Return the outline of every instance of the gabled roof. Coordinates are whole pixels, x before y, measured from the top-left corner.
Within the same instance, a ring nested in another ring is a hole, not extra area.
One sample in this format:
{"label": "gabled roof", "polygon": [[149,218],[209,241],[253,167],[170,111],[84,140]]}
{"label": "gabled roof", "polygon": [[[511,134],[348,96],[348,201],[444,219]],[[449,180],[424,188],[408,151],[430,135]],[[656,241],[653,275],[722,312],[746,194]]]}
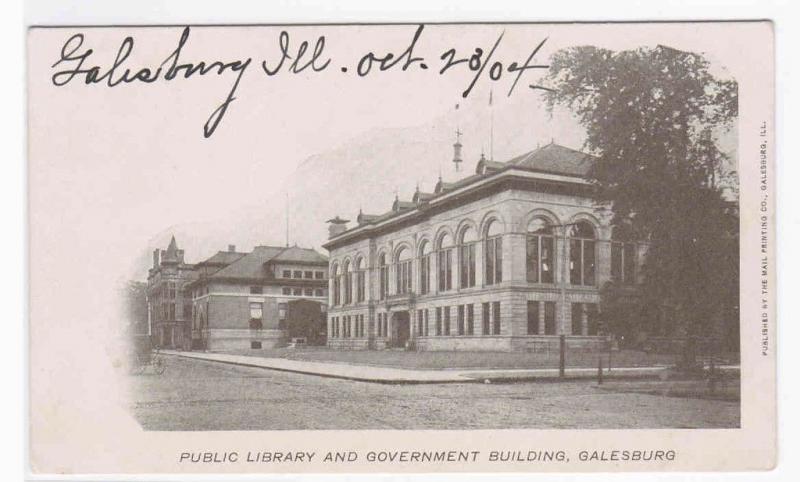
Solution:
{"label": "gabled roof", "polygon": [[583,177],[588,174],[594,159],[593,157],[585,153],[552,143],[549,144],[512,159],[505,164],[509,166],[515,166],[549,173],[560,174]]}

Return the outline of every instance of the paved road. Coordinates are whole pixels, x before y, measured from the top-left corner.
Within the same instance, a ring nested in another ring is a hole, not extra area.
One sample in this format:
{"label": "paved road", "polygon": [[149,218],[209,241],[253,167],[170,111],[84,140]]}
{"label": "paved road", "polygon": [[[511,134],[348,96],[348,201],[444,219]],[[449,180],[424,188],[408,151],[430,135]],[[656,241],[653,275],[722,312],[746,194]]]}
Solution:
{"label": "paved road", "polygon": [[610,392],[596,389],[593,382],[493,384],[385,385],[328,378],[221,364],[213,362],[167,357],[168,366],[165,375],[148,374],[131,377],[134,415],[149,430],[259,430],[282,429],[458,429],[481,428],[705,428],[736,427],[739,423],[739,403],[733,402],[667,397],[644,394]]}

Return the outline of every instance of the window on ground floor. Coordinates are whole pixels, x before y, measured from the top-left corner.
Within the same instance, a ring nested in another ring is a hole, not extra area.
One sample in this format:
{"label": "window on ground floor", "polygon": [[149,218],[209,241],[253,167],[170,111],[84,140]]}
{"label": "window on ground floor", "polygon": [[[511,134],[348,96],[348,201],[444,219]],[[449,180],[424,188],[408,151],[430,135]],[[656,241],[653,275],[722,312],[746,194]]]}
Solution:
{"label": "window on ground floor", "polygon": [[493,333],[495,335],[499,335],[501,332],[501,309],[500,302],[492,302],[492,311]]}
{"label": "window on ground floor", "polygon": [[440,307],[436,307],[435,312],[435,335],[437,336],[441,336],[442,334],[442,308]]}
{"label": "window on ground floor", "polygon": [[444,329],[444,335],[448,337],[451,333],[451,311],[449,306],[443,307]]}
{"label": "window on ground floor", "polygon": [[257,302],[253,302],[249,304],[250,317],[249,321],[249,325],[251,329],[262,329],[263,309],[263,303]]}
{"label": "window on ground floor", "polygon": [[466,307],[466,329],[467,335],[474,335],[474,305],[469,303]]}
{"label": "window on ground floor", "polygon": [[556,309],[555,302],[548,302],[544,302],[544,308],[545,330],[545,335],[556,335]]}
{"label": "window on ground floor", "polygon": [[457,334],[460,336],[465,334],[465,305],[457,305]]}
{"label": "window on ground floor", "polygon": [[539,323],[540,315],[539,311],[540,307],[540,303],[537,301],[527,301],[527,335],[539,335]]}

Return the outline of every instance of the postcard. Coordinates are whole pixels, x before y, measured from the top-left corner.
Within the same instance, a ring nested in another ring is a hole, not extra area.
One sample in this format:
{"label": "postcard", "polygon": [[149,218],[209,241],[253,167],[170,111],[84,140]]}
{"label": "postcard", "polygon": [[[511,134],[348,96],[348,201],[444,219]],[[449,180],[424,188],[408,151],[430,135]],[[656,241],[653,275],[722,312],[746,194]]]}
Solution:
{"label": "postcard", "polygon": [[765,20],[737,22],[284,24],[244,25],[32,26],[27,35],[29,218],[29,465],[34,475],[578,472],[768,470],[776,465],[775,196],[774,26]]}

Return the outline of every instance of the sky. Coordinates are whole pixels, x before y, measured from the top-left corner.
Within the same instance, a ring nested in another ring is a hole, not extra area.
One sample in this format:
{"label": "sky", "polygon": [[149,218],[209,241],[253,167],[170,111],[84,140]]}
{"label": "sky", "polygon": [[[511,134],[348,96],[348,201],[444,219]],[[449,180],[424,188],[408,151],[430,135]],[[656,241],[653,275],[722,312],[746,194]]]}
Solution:
{"label": "sky", "polygon": [[[417,184],[430,191],[439,175],[451,180],[474,168],[481,151],[501,162],[551,141],[580,150],[583,132],[568,111],[547,112],[538,94],[526,86],[543,76],[539,71],[525,72],[511,96],[506,95],[515,77],[506,71],[494,82],[483,71],[466,99],[461,95],[476,74],[461,63],[441,76],[442,54],[454,47],[454,58],[465,57],[479,47],[487,54],[502,33],[492,58],[507,68],[512,61],[522,64],[541,41],[545,41],[534,59],[543,64],[558,49],[576,45],[592,45],[619,50],[662,44],[705,54],[715,74],[729,79],[748,67],[736,56],[744,36],[731,36],[723,43],[724,24],[608,25],[426,25],[412,51],[429,67],[379,71],[377,61],[367,76],[357,76],[357,60],[367,53],[403,55],[418,26],[313,26],[288,28],[287,52],[293,57],[303,40],[311,53],[320,35],[325,37],[324,57],[332,60],[326,70],[290,73],[288,60],[278,75],[266,76],[260,64],[264,58],[272,69],[279,63],[281,27],[193,28],[181,53],[181,61],[242,61],[252,58],[229,107],[212,137],[203,138],[203,123],[229,93],[235,73],[145,84],[133,82],[112,88],[74,80],[58,88],[50,81],[63,44],[77,29],[33,30],[29,39],[31,106],[29,117],[32,203],[54,217],[51,226],[36,227],[32,235],[59,236],[75,245],[89,245],[75,254],[78,259],[98,257],[110,262],[116,279],[144,279],[153,248],[164,248],[174,234],[190,262],[197,262],[234,243],[243,252],[259,244],[284,245],[288,212],[289,243],[319,249],[326,236],[325,220],[337,214],[353,220],[359,209],[375,213],[386,211],[395,195],[408,200]],[[156,67],[176,48],[181,28],[83,29],[85,48],[95,50],[84,65],[111,66],[124,37],[133,36],[134,43],[125,65]],[[463,132],[464,171],[456,173],[450,163],[456,128]]]}

